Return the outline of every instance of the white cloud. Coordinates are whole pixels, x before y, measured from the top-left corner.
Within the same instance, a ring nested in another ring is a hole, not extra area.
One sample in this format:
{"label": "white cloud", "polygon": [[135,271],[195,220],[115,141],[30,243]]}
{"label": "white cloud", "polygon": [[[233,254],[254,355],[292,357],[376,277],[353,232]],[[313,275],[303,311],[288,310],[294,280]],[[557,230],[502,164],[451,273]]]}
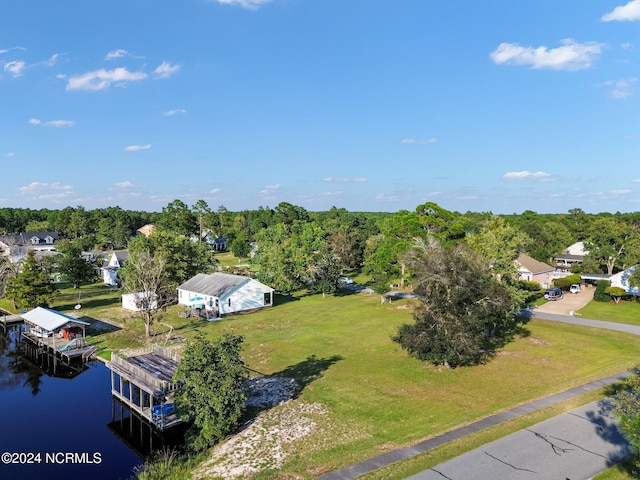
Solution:
{"label": "white cloud", "polygon": [[438,139],[434,138],[433,138],[426,140],[421,141],[410,138],[406,138],[401,141],[402,144],[419,144],[423,145],[430,144],[434,144],[438,142]]}
{"label": "white cloud", "polygon": [[220,193],[222,190],[219,188],[215,188],[213,189],[208,193],[215,194]]}
{"label": "white cloud", "polygon": [[131,151],[129,152],[144,150],[150,149],[152,145],[150,144],[145,144],[143,145],[130,145],[125,147],[124,150],[127,151]]}
{"label": "white cloud", "polygon": [[105,55],[105,60],[111,60],[119,58],[122,58],[130,55],[128,51],[123,49],[117,49],[107,53],[106,57]]}
{"label": "white cloud", "polygon": [[48,121],[43,123],[40,119],[35,118],[31,118],[28,122],[32,125],[40,125],[52,127],[61,128],[69,127],[73,126],[75,122],[70,120],[58,120]]}
{"label": "white cloud", "polygon": [[264,189],[259,191],[260,194],[269,194],[273,193],[277,190],[281,188],[281,185],[279,184],[275,184],[273,185],[266,185]]}
{"label": "white cloud", "polygon": [[18,77],[22,75],[24,70],[26,66],[26,62],[19,60],[15,60],[4,64],[4,71],[9,73],[13,75],[14,77]]}
{"label": "white cloud", "polygon": [[[18,188],[18,191],[22,194],[37,195],[37,198],[46,198],[51,195],[58,196],[66,196],[71,194],[72,187],[69,185],[64,185],[57,182],[51,183],[34,181],[29,184]],[[47,194],[46,192],[51,190],[56,191],[63,191],[63,193]]]}
{"label": "white cloud", "polygon": [[167,116],[171,116],[179,114],[182,114],[188,112],[184,109],[178,108],[179,109],[174,109],[163,112],[162,115]]}
{"label": "white cloud", "polygon": [[368,181],[367,178],[363,177],[357,177],[353,178],[349,177],[327,177],[322,180],[325,182],[332,182],[343,183],[347,182],[360,183],[365,183]]}
{"label": "white cloud", "polygon": [[376,200],[389,201],[396,201],[400,199],[400,196],[396,195],[390,195],[382,193],[379,194],[375,196]]}
{"label": "white cloud", "polygon": [[7,152],[5,155],[6,157],[13,158],[15,156],[14,152]]}
{"label": "white cloud", "polygon": [[52,120],[54,121],[49,121],[44,123],[45,126],[57,127],[59,128],[70,127],[74,125],[74,121],[68,120]]}
{"label": "white cloud", "polygon": [[172,75],[180,70],[181,66],[176,64],[172,65],[164,60],[162,64],[157,67],[154,72],[158,78],[168,78]]}
{"label": "white cloud", "polygon": [[69,78],[66,88],[68,90],[83,90],[98,91],[109,87],[113,82],[124,83],[131,81],[141,81],[149,76],[143,72],[129,72],[125,67],[122,67],[111,70],[102,69],[85,73],[81,75],[75,75]]}
{"label": "white cloud", "polygon": [[549,49],[545,46],[535,47],[525,47],[512,43],[502,43],[490,54],[490,58],[497,64],[518,65],[530,65],[532,69],[545,69],[575,71],[592,67],[593,63],[599,56],[603,48],[603,44],[593,42],[579,43],[572,39],[563,39],[560,47]]}
{"label": "white cloud", "polygon": [[616,99],[620,99],[628,97],[633,95],[633,85],[637,82],[638,78],[632,78],[628,79],[623,79],[615,81],[608,81],[603,83],[602,85],[608,87],[613,87],[609,93],[612,98]]}
{"label": "white cloud", "polygon": [[632,190],[628,189],[615,189],[617,190],[613,190],[609,193],[616,195],[625,195],[633,192]]}
{"label": "white cloud", "polygon": [[528,180],[547,181],[552,179],[552,176],[548,173],[540,171],[536,172],[522,171],[517,172],[508,172],[504,174],[503,179],[508,180]]}
{"label": "white cloud", "polygon": [[325,194],[323,195],[330,196],[339,196],[343,194],[345,192],[343,191],[328,191],[323,193]]}
{"label": "white cloud", "polygon": [[57,60],[60,55],[61,54],[55,53],[57,54],[54,54],[45,62],[47,66],[54,67],[57,62]]}
{"label": "white cloud", "polygon": [[126,189],[136,187],[136,185],[129,181],[124,181],[122,182],[118,182],[114,184],[114,187],[118,189]]}
{"label": "white cloud", "polygon": [[603,15],[600,19],[605,22],[614,21],[640,21],[640,0],[630,0],[626,5],[617,7],[612,11]]}
{"label": "white cloud", "polygon": [[219,3],[225,5],[237,5],[247,9],[254,10],[258,9],[262,5],[271,1],[272,0],[215,0]]}

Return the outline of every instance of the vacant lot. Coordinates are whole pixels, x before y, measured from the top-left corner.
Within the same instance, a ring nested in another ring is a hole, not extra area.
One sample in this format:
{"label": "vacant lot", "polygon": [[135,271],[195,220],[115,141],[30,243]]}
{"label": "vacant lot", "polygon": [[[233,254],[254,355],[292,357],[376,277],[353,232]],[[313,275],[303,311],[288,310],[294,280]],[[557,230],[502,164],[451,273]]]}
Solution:
{"label": "vacant lot", "polygon": [[[590,380],[622,371],[636,364],[640,347],[640,339],[619,333],[535,320],[524,327],[522,334],[487,364],[475,368],[439,369],[410,358],[390,339],[400,324],[411,321],[411,303],[405,300],[383,305],[377,295],[358,294],[335,297],[302,296],[280,299],[276,307],[251,314],[233,316],[217,322],[211,322],[177,318],[177,308],[169,309],[163,325],[157,325],[155,341],[165,342],[169,324],[174,327],[169,343],[180,348],[180,339],[192,337],[197,329],[211,338],[230,331],[245,336],[244,357],[252,369],[263,374],[295,378],[302,388],[300,395],[286,404],[262,412],[245,436],[260,438],[261,450],[237,438],[233,456],[215,451],[207,470],[243,473],[239,466],[251,464],[256,470],[264,470],[259,478],[311,478],[397,447],[406,445],[521,403],[572,387]],[[144,344],[143,326],[129,314],[124,314],[113,292],[103,295],[96,288],[82,300],[83,308],[73,314],[114,322],[118,329],[96,332],[95,342],[105,349],[130,348]],[[70,309],[77,300],[69,293],[60,303]]]}

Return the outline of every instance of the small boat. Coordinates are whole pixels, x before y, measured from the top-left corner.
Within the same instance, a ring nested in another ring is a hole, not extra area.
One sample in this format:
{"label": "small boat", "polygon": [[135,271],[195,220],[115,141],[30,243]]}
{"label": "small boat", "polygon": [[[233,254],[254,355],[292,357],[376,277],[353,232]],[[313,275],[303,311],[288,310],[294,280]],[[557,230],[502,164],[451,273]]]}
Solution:
{"label": "small boat", "polygon": [[173,403],[166,403],[168,404],[160,405],[154,405],[152,408],[152,415],[155,417],[160,416],[161,414],[165,416],[174,413],[175,409]]}
{"label": "small boat", "polygon": [[53,335],[53,332],[46,330],[45,330],[40,327],[31,327],[28,332],[29,333],[37,337],[41,338],[45,338],[49,337]]}

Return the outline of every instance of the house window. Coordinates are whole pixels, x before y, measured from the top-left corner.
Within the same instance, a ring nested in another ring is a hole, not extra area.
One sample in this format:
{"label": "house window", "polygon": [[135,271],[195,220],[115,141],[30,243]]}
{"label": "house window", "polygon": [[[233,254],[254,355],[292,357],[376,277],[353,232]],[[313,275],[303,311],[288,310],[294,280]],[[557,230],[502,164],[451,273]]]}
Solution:
{"label": "house window", "polygon": [[54,239],[52,238],[54,237],[48,236],[45,238],[45,242],[48,244],[53,244]]}
{"label": "house window", "polygon": [[268,293],[264,293],[264,305],[270,305],[271,303],[271,292],[266,292]]}
{"label": "house window", "polygon": [[39,238],[34,236],[34,237],[31,238],[31,243],[34,245],[36,245],[40,243],[40,242]]}
{"label": "house window", "polygon": [[228,305],[230,308],[231,304],[231,298],[229,298],[228,301]]}

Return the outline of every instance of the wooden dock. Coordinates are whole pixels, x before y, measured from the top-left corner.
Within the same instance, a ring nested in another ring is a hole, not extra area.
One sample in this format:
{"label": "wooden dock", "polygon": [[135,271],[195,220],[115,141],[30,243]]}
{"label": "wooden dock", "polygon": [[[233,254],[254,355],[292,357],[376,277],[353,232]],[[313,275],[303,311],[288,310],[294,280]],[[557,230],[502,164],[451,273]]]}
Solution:
{"label": "wooden dock", "polygon": [[0,324],[2,325],[5,335],[8,327],[16,325],[22,324],[24,321],[21,315],[16,314],[11,315],[2,314],[4,315],[0,315]]}
{"label": "wooden dock", "polygon": [[81,337],[77,337],[73,339],[64,338],[60,335],[54,335],[47,337],[40,337],[27,332],[22,332],[23,339],[27,340],[35,346],[69,364],[79,360],[83,362],[90,360],[94,356],[97,351],[97,347],[89,344]]}
{"label": "wooden dock", "polygon": [[183,423],[173,409],[173,394],[181,385],[172,382],[172,378],[177,368],[180,356],[176,353],[164,348],[156,346],[152,352],[145,353],[127,358],[112,354],[112,360],[105,365],[111,370],[111,381],[112,395],[132,411],[161,431]]}

